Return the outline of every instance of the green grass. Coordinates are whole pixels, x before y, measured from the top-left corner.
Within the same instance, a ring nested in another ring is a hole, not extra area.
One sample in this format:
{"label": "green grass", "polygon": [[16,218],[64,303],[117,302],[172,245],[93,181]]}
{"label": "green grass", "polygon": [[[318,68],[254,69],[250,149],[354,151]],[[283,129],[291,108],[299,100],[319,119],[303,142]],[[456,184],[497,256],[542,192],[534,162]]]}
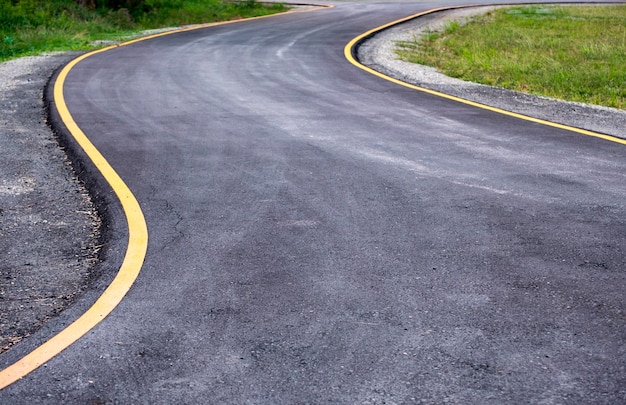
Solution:
{"label": "green grass", "polygon": [[412,62],[435,67],[448,76],[499,87],[568,100],[626,109],[626,5],[609,6],[528,6],[499,9],[473,19],[468,24],[451,23],[440,33],[431,32],[414,41],[398,43],[396,51],[400,58]]}
{"label": "green grass", "polygon": [[[105,7],[108,1],[100,0],[98,8],[92,9],[77,5],[75,0],[0,0],[0,61],[52,51],[65,50],[85,50],[95,48],[94,41],[101,40],[120,40],[131,36],[143,30],[165,27],[229,20],[270,14],[287,10],[283,4],[264,5],[253,0],[241,2],[231,2],[219,0],[157,0],[129,1],[135,7]],[[127,0],[118,1],[116,2],[124,5]],[[109,0],[109,4],[116,3]]]}

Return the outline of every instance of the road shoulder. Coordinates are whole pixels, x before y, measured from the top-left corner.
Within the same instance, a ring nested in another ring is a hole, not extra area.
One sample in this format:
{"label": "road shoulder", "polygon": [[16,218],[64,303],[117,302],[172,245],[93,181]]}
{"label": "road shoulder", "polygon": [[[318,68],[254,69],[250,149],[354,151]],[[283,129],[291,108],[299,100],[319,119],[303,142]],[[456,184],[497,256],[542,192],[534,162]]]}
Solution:
{"label": "road shoulder", "polygon": [[58,53],[48,55],[22,58],[0,64],[0,148],[3,156],[0,162],[0,354],[35,332],[45,323],[73,303],[100,275],[98,260],[100,248],[100,220],[89,193],[78,178],[64,150],[48,125],[43,97],[46,84],[54,71],[77,55],[73,53]]}
{"label": "road shoulder", "polygon": [[425,31],[441,29],[447,22],[455,20],[462,22],[474,15],[484,13],[494,7],[473,7],[436,12],[418,17],[380,32],[365,41],[358,47],[358,58],[361,63],[368,67],[393,78],[418,86],[500,109],[557,123],[626,139],[626,111],[610,108],[579,103],[568,102],[467,82],[440,74],[433,68],[398,60],[394,52],[395,42],[411,40]]}

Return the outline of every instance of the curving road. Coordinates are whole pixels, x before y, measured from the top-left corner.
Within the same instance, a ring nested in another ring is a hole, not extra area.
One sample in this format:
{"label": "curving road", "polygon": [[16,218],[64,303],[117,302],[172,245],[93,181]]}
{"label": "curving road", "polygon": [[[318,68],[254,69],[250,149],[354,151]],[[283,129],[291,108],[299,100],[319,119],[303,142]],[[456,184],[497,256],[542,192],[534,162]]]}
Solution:
{"label": "curving road", "polygon": [[[401,87],[356,68],[345,59],[342,48],[354,37],[381,24],[440,5],[434,3],[337,3],[333,9],[289,14],[175,34],[133,44],[86,58],[70,71],[65,87],[66,102],[75,120],[129,186],[143,209],[150,235],[147,257],[140,275],[121,305],[90,333],[46,364],[0,392],[0,403],[286,403],[388,404],[393,403],[617,403],[626,401],[626,208],[626,146],[500,114]],[[108,266],[118,267],[125,236],[119,207],[110,206]],[[32,339],[31,343],[43,340],[89,306],[101,286]],[[26,343],[0,358],[5,366],[31,349]]]}

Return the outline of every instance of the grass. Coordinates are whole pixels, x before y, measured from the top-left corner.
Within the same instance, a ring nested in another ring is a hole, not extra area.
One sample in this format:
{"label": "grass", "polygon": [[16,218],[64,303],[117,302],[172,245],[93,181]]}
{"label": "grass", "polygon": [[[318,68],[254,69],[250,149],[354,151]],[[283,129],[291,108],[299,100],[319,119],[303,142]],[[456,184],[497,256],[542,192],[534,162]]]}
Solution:
{"label": "grass", "polygon": [[251,0],[240,2],[233,2],[218,0],[156,0],[130,1],[135,7],[105,7],[106,1],[97,2],[100,6],[93,9],[76,4],[76,0],[0,0],[0,61],[52,51],[67,50],[86,50],[96,48],[95,41],[102,40],[120,40],[131,36],[143,30],[173,26],[229,20],[270,14],[287,10],[283,4],[264,4]]}
{"label": "grass", "polygon": [[478,17],[463,25],[456,22],[449,23],[442,32],[430,32],[414,41],[398,42],[396,51],[400,58],[407,61],[435,67],[448,76],[479,83],[567,100],[607,106],[626,110],[626,5],[609,6],[527,6],[498,9]]}

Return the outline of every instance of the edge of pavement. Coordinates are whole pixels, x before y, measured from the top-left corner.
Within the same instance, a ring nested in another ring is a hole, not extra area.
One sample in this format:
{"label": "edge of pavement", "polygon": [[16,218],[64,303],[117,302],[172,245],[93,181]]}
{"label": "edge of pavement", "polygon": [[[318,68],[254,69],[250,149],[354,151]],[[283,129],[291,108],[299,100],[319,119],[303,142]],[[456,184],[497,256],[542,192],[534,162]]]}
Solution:
{"label": "edge of pavement", "polygon": [[[52,317],[54,323],[45,321],[37,326],[36,322],[27,338],[0,355],[0,373],[8,369],[64,330],[83,315],[99,298],[115,278],[123,259],[127,244],[128,234],[122,206],[107,181],[84,150],[78,143],[60,117],[54,97],[54,85],[61,71],[70,63],[82,54],[81,53],[69,52],[61,55],[68,55],[61,64],[57,66],[47,80],[43,90],[42,108],[45,112],[49,135],[56,140],[58,149],[62,151],[69,162],[70,169],[83,187],[87,190],[96,213],[100,221],[97,249],[94,253],[96,261],[92,265],[92,272],[95,276],[85,281],[78,296]],[[41,207],[43,217],[49,216],[48,211],[55,209],[54,202]],[[50,251],[54,253],[54,246],[60,241],[51,237],[48,241]],[[73,185],[67,184],[67,192],[71,192]],[[47,288],[41,284],[42,289]]]}
{"label": "edge of pavement", "polygon": [[[359,63],[379,73],[405,83],[490,107],[533,118],[622,139],[626,139],[626,110],[566,101],[483,85],[449,77],[440,73],[434,68],[398,60],[393,51],[396,41],[409,41],[425,32],[440,30],[449,22],[454,21],[465,23],[475,15],[484,13],[497,7],[516,6],[512,5],[476,5],[451,8],[445,7],[424,12],[373,30],[359,42],[355,44],[355,57]],[[624,4],[622,3],[592,3],[596,4]],[[573,3],[559,3],[568,5]]]}

